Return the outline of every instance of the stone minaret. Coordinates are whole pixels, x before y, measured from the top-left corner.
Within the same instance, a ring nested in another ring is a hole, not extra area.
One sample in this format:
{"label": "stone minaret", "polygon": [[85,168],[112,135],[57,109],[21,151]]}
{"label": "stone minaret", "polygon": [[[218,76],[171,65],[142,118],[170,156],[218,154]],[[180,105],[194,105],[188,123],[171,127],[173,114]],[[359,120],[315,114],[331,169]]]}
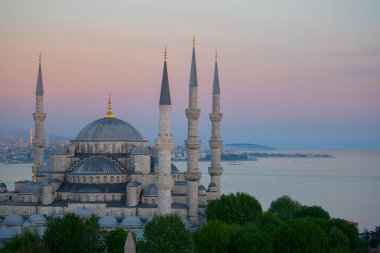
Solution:
{"label": "stone minaret", "polygon": [[193,44],[192,59],[190,75],[189,88],[189,106],[186,110],[186,115],[188,119],[188,137],[185,143],[187,150],[187,171],[185,174],[185,178],[187,182],[187,199],[188,213],[189,221],[193,224],[198,224],[198,182],[201,178],[201,174],[199,171],[198,160],[198,156],[200,144],[200,139],[198,135],[198,119],[200,115],[201,110],[197,106],[197,90],[198,86],[197,79],[196,63],[195,54],[195,41],[193,37]]}
{"label": "stone minaret", "polygon": [[46,117],[46,113],[44,113],[43,108],[43,96],[44,92],[43,85],[41,65],[41,55],[40,53],[39,62],[38,75],[37,79],[36,90],[36,106],[35,113],[33,113],[33,117],[35,122],[35,134],[33,142],[34,147],[35,151],[35,158],[34,166],[36,166],[35,170],[38,172],[43,167],[44,161],[44,149],[45,145],[44,126],[44,122]]}
{"label": "stone minaret", "polygon": [[221,176],[223,172],[223,168],[221,166],[221,156],[222,142],[220,129],[220,125],[222,118],[222,113],[220,113],[220,90],[218,73],[217,54],[215,52],[215,62],[214,77],[212,93],[212,113],[208,114],[212,123],[212,134],[211,138],[209,142],[211,151],[211,167],[207,168],[211,177],[211,180],[208,191],[213,192],[212,197],[219,197],[221,193]]}
{"label": "stone minaret", "polygon": [[167,64],[166,49],[165,47],[164,60],[164,64],[161,88],[159,106],[159,135],[155,142],[156,147],[158,151],[158,177],[156,177],[156,183],[158,187],[158,214],[166,214],[171,213],[171,191],[173,187],[174,183],[171,174],[171,154],[173,147],[174,143],[172,138],[171,129],[171,102],[169,85],[167,69]]}

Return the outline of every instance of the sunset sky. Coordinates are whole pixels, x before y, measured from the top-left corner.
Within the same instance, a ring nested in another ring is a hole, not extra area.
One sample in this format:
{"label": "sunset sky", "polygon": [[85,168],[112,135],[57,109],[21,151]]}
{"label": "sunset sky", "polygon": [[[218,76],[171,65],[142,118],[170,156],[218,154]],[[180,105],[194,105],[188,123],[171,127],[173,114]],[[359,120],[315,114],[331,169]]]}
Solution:
{"label": "sunset sky", "polygon": [[211,125],[208,116],[211,110],[211,95],[214,60],[214,50],[218,50],[223,119],[222,132],[224,143],[240,142],[257,143],[282,148],[380,148],[380,0],[367,0],[249,1],[245,0],[161,1],[129,1],[69,0],[61,1],[1,0],[0,5],[0,129],[28,129],[34,125],[32,114],[34,110],[35,90],[39,53],[42,52],[42,66],[45,94],[46,125],[48,132],[73,137],[88,123],[105,115],[108,94],[112,95],[114,114],[137,128],[146,139],[152,142],[158,134],[158,101],[162,75],[164,46],[168,47],[168,66],[173,115],[173,135],[177,144],[183,145],[187,132],[187,121],[184,110],[187,106],[188,86],[193,34],[196,39],[196,49],[199,91],[199,106],[202,110],[200,121],[200,133],[203,143],[207,145],[211,134]]}

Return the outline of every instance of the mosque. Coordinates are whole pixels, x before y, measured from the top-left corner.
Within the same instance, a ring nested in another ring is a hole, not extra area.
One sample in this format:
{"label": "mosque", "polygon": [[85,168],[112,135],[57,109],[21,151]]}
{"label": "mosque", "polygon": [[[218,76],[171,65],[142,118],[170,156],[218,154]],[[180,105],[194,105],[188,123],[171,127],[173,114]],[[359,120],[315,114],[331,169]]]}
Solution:
{"label": "mosque", "polygon": [[195,48],[195,43],[193,38],[192,58],[190,74],[188,107],[185,111],[188,122],[188,134],[185,143],[187,150],[187,172],[181,172],[171,161],[171,154],[174,144],[171,132],[171,99],[167,65],[166,49],[165,48],[162,80],[159,98],[159,118],[158,135],[153,146],[149,145],[138,130],[122,119],[118,119],[112,111],[111,96],[108,101],[108,110],[104,116],[86,125],[69,145],[55,150],[49,160],[44,160],[45,139],[44,134],[44,123],[47,115],[44,111],[44,91],[40,55],[36,87],[36,107],[33,116],[35,123],[35,135],[33,141],[35,156],[32,181],[16,181],[14,192],[8,191],[5,184],[0,184],[0,240],[6,240],[25,230],[32,230],[42,233],[47,220],[52,217],[72,213],[85,217],[96,215],[103,230],[109,230],[119,226],[137,232],[142,230],[144,222],[156,214],[178,213],[187,226],[200,226],[205,220],[205,209],[209,200],[220,197],[221,189],[221,176],[223,172],[220,161],[222,142],[220,131],[222,116],[220,112],[220,91],[218,74],[217,55],[215,55],[215,65],[212,92],[212,111],[209,115],[212,125],[211,137],[209,142],[211,153],[211,164],[208,170],[211,179],[207,188],[199,183],[201,176],[198,164],[200,141],[198,133],[198,121],[201,110],[197,107],[198,87]]}

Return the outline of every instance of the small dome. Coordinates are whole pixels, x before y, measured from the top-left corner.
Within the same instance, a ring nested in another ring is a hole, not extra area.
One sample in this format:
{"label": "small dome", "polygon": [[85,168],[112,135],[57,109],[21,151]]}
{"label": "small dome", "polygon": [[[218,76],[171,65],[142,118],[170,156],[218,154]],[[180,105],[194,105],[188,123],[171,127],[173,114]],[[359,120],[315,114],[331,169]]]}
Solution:
{"label": "small dome", "polygon": [[42,183],[38,182],[32,182],[28,181],[28,183],[27,181],[21,191],[21,193],[26,194],[41,194],[42,192]]}
{"label": "small dome", "polygon": [[45,217],[43,215],[39,214],[34,214],[30,216],[29,219],[32,224],[36,226],[42,226],[46,225],[47,221]]}
{"label": "small dome", "polygon": [[25,229],[33,227],[33,225],[29,220],[26,220],[24,223],[23,221],[22,228]]}
{"label": "small dome", "polygon": [[131,155],[150,155],[150,154],[149,150],[145,147],[139,146],[137,146],[133,148],[131,152]]}
{"label": "small dome", "polygon": [[203,185],[199,185],[198,188],[199,191],[206,191],[206,187]]}
{"label": "small dome", "polygon": [[214,192],[217,191],[217,187],[215,183],[210,183],[208,187],[210,189],[208,190]]}
{"label": "small dome", "polygon": [[108,216],[104,216],[99,219],[98,222],[101,228],[114,228],[118,226],[118,221],[112,216],[106,215]]}
{"label": "small dome", "polygon": [[17,234],[17,231],[13,228],[4,228],[0,229],[0,240],[5,240],[14,238]]}
{"label": "small dome", "polygon": [[75,214],[81,217],[86,218],[90,217],[93,213],[92,213],[91,209],[83,207],[82,208],[78,208],[75,210]]}
{"label": "small dome", "polygon": [[7,192],[7,187],[4,183],[0,183],[0,193],[3,193]]}
{"label": "small dome", "polygon": [[126,229],[141,229],[143,227],[143,223],[142,223],[141,219],[135,216],[128,216],[124,218],[120,224],[120,227],[122,227]]}
{"label": "small dome", "polygon": [[158,195],[158,189],[156,184],[154,183],[147,185],[145,189],[144,190],[143,189],[142,196],[147,197],[157,197]]}
{"label": "small dome", "polygon": [[72,172],[70,173],[75,174],[120,174],[124,173],[122,171],[116,163],[111,161],[112,160],[101,158],[90,158],[92,159],[85,160],[73,168]]}
{"label": "small dome", "polygon": [[133,126],[126,122],[122,120],[114,118],[103,118],[94,121],[85,126],[79,133],[76,137],[74,141],[144,141],[140,133]]}
{"label": "small dome", "polygon": [[37,232],[38,236],[42,238],[44,236],[45,230],[47,228],[43,227],[39,227],[37,230]]}
{"label": "small dome", "polygon": [[15,226],[19,226],[23,224],[24,220],[19,214],[12,214],[7,216],[6,216],[3,222],[4,225]]}
{"label": "small dome", "polygon": [[141,185],[142,184],[136,181],[132,181],[128,183],[127,186],[128,187],[137,187]]}

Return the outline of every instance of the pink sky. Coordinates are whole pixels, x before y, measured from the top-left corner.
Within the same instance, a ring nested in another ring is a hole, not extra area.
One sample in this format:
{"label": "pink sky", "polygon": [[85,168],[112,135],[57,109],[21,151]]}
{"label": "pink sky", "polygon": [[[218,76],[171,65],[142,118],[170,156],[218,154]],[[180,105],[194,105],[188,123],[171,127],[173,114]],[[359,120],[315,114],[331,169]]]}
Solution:
{"label": "pink sky", "polygon": [[173,106],[174,136],[178,144],[182,144],[186,134],[186,118],[184,112],[186,106],[191,55],[192,35],[196,36],[196,45],[199,91],[199,103],[202,110],[200,135],[205,143],[211,134],[208,114],[211,109],[211,93],[214,49],[218,48],[220,81],[222,90],[223,134],[225,142],[250,142],[282,147],[380,147],[380,16],[380,2],[375,0],[334,2],[328,1],[264,1],[173,1],[101,1],[7,1],[0,2],[0,128],[28,128],[33,126],[34,95],[39,51],[42,52],[46,110],[48,117],[46,122],[49,132],[73,137],[86,124],[104,115],[108,93],[112,95],[114,114],[134,125],[150,142],[157,136],[158,116],[158,102],[163,62],[163,47],[168,46],[168,67]]}

